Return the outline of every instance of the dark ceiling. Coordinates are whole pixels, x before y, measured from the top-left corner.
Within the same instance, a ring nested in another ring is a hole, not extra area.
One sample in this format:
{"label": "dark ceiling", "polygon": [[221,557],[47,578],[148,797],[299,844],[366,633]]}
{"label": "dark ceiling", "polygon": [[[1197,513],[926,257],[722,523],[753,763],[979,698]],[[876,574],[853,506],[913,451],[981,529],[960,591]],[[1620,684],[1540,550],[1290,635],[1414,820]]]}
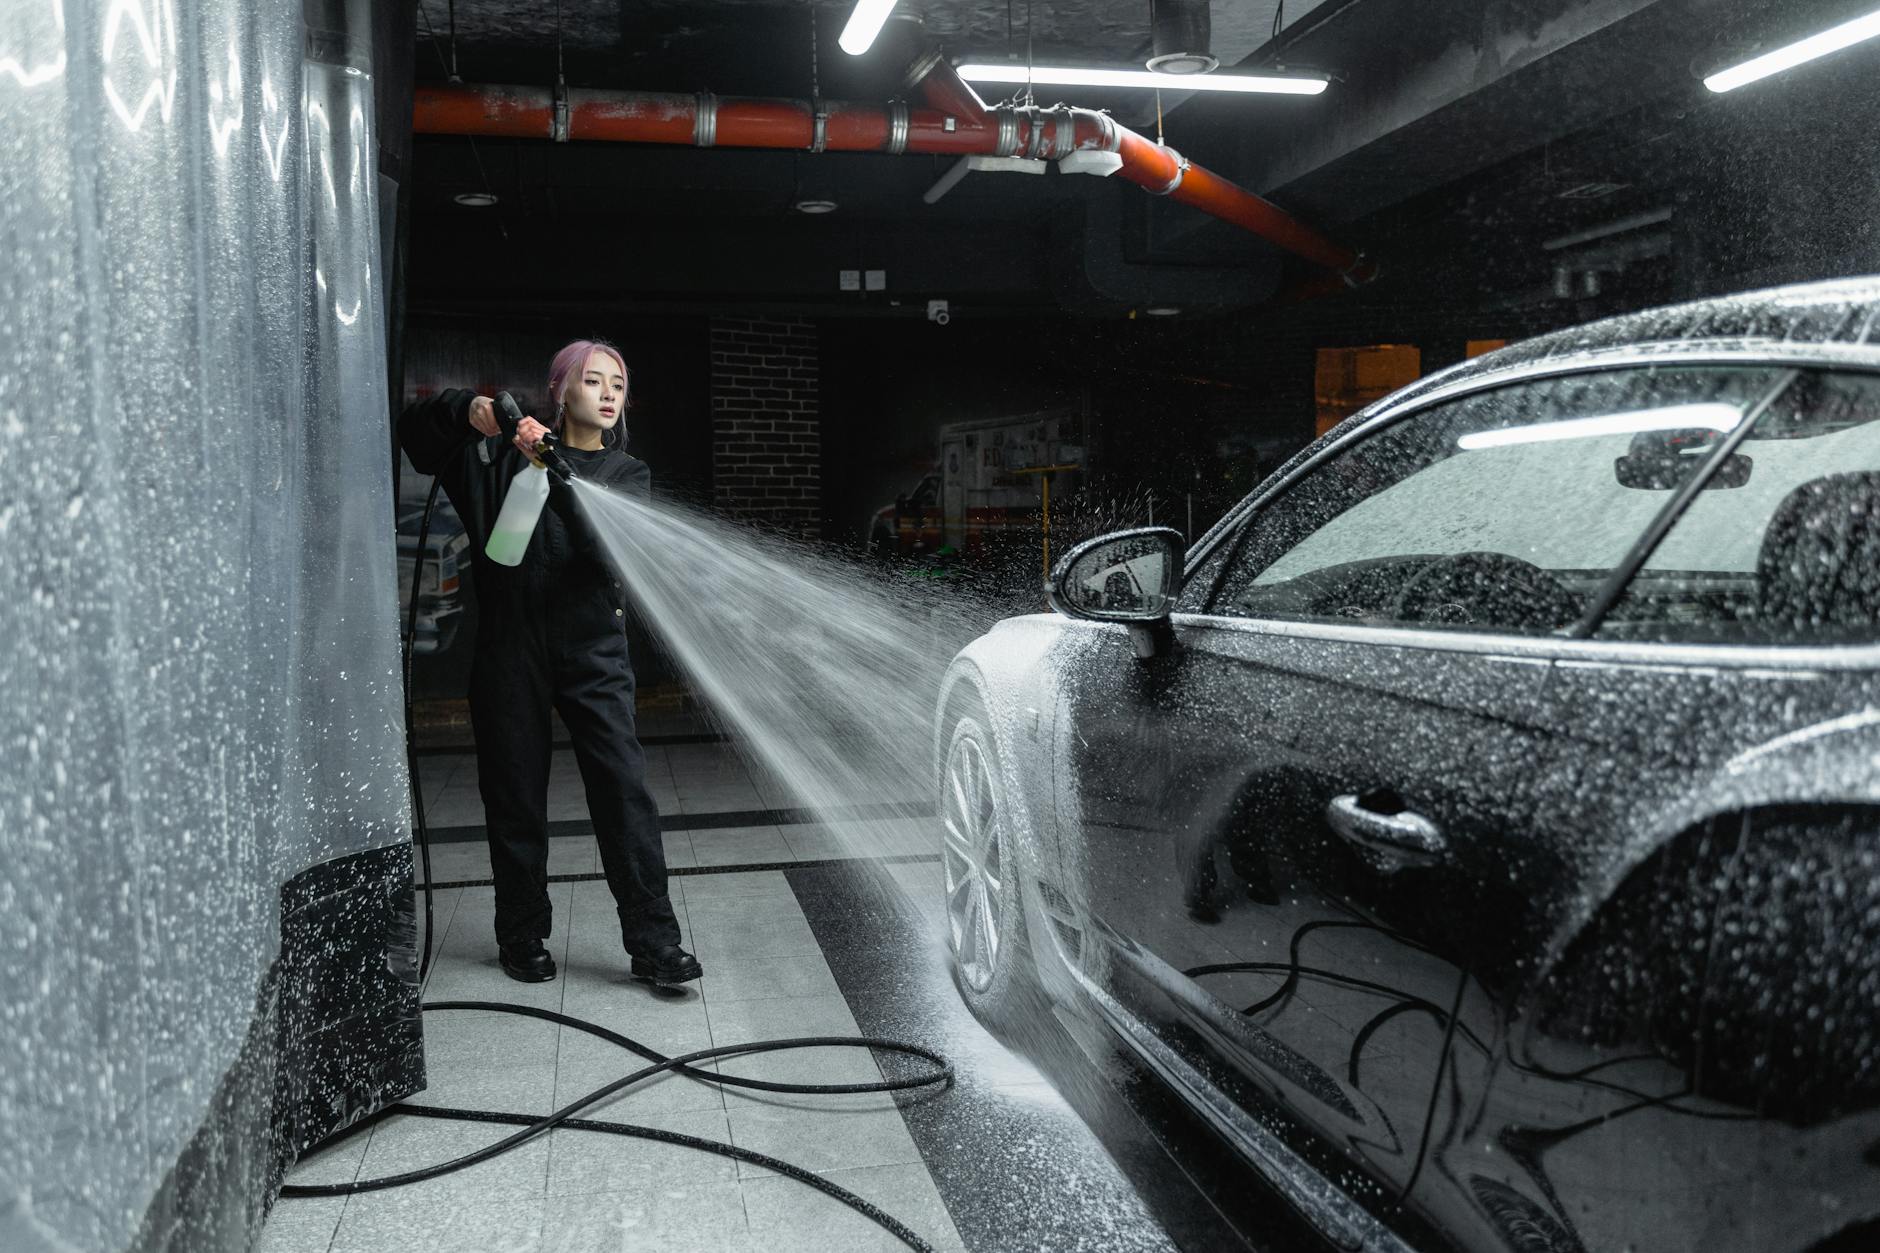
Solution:
{"label": "dark ceiling", "polygon": [[[928,297],[1000,314],[1050,309],[1102,316],[1161,302],[1197,310],[1247,308],[1270,298],[1296,265],[1242,231],[1115,181],[1063,175],[974,174],[932,206],[921,195],[952,163],[936,157],[741,151],[419,136],[414,147],[412,299],[457,304],[498,288],[521,300],[721,309],[728,304],[822,312],[923,312]],[[1274,43],[1275,0],[1213,0],[1214,50],[1224,64],[1308,66],[1333,78],[1320,98],[1163,96],[1168,141],[1185,154],[1364,249],[1386,248],[1403,206],[1450,189],[1497,185],[1526,205],[1525,221],[1511,223],[1503,205],[1483,217],[1539,241],[1671,197],[1687,174],[1678,158],[1687,129],[1739,104],[1701,88],[1702,73],[1871,8],[1867,0],[1287,0]],[[1028,17],[1035,60],[1139,66],[1148,52],[1149,0],[907,0],[868,56],[849,58],[835,44],[851,5],[785,0],[561,0],[502,0],[421,0],[416,71],[419,82],[442,82],[451,60],[466,83],[552,84],[559,59],[570,86],[805,97],[812,93],[811,20],[819,49],[813,78],[825,98],[881,101],[900,95],[900,74],[919,48],[935,41],[955,60],[1025,56]],[[1154,107],[1139,94],[1062,90],[1070,103],[1113,110],[1124,123],[1154,134]],[[860,297],[837,291],[836,271],[846,268],[887,269],[888,292]],[[575,240],[607,243],[600,257],[571,272],[565,261]],[[791,207],[810,194],[836,200],[838,212],[808,219]],[[1492,173],[1539,152],[1545,156],[1538,179]],[[454,197],[469,190],[495,193],[494,208],[462,208]],[[1880,52],[1848,53],[1880,72]]]}

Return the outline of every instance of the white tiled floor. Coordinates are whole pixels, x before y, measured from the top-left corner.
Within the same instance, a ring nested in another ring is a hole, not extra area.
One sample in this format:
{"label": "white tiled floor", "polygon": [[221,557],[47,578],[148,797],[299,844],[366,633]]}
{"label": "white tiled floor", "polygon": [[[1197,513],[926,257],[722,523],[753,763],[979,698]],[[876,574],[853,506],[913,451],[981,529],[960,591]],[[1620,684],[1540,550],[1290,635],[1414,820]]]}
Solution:
{"label": "white tiled floor", "polygon": [[[759,1167],[673,1145],[582,1132],[557,1132],[500,1158],[424,1184],[330,1200],[282,1200],[260,1245],[268,1253],[355,1250],[686,1250],[897,1249],[899,1242],[811,1189]],[[860,1034],[783,873],[773,871],[673,878],[685,938],[706,966],[706,977],[679,997],[660,993],[627,979],[610,897],[602,881],[553,885],[559,979],[535,986],[509,980],[493,960],[491,888],[443,889],[435,904],[440,940],[425,999],[498,1000],[560,1010],[622,1032],[668,1054],[779,1036]],[[908,1222],[940,1249],[964,1248],[897,1108],[887,1096],[804,1097],[722,1088],[676,1077],[662,1077],[584,1111],[584,1116],[653,1126],[776,1155],[828,1176]],[[412,1102],[533,1113],[559,1106],[638,1067],[637,1058],[575,1029],[512,1015],[454,1011],[426,1015],[428,1089]],[[396,1117],[299,1164],[292,1182],[333,1182],[406,1171],[470,1151],[509,1133],[511,1128]],[[728,1059],[726,1072],[785,1081],[870,1082],[881,1072],[866,1050],[829,1048]]]}
{"label": "white tiled floor", "polygon": [[[667,1250],[860,1251],[904,1248],[884,1231],[811,1188],[750,1164],[665,1143],[560,1130],[490,1162],[422,1184],[341,1198],[281,1200],[262,1235],[265,1253]],[[674,996],[629,980],[610,894],[602,881],[551,884],[558,979],[529,985],[506,978],[495,961],[490,887],[441,888],[433,900],[437,945],[425,1000],[492,1000],[558,1010],[625,1033],[666,1054],[783,1035],[859,1035],[857,1025],[784,874],[765,871],[677,875],[669,881],[684,940],[705,965],[706,977]],[[653,1126],[772,1154],[820,1173],[891,1212],[943,1251],[964,1248],[897,1107],[886,1095],[803,1097],[734,1089],[664,1075],[583,1111],[585,1117]],[[411,1102],[536,1113],[558,1107],[639,1067],[639,1059],[578,1030],[514,1015],[450,1010],[425,1016],[428,1089]],[[670,867],[716,866],[932,851],[918,820],[817,827],[748,826],[666,833]],[[335,1182],[401,1172],[456,1156],[512,1133],[509,1127],[405,1117],[388,1120],[297,1165],[290,1182]],[[706,744],[651,749],[648,772],[664,814],[756,809],[770,804],[728,747]],[[728,1074],[811,1082],[874,1082],[882,1073],[867,1050],[831,1048],[727,1059]],[[473,758],[427,758],[421,766],[432,826],[481,825]],[[487,851],[480,840],[433,845],[432,872],[439,883],[488,878]],[[586,817],[573,755],[561,752],[551,780],[550,819]],[[599,861],[591,835],[553,840],[550,873],[593,873]]]}

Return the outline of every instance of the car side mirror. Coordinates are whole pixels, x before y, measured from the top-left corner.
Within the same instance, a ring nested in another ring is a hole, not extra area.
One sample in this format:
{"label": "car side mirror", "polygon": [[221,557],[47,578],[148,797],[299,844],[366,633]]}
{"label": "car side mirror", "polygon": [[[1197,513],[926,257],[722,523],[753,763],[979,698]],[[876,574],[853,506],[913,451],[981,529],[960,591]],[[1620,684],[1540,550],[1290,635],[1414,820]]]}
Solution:
{"label": "car side mirror", "polygon": [[1052,608],[1070,617],[1127,624],[1138,655],[1147,659],[1165,653],[1173,639],[1168,620],[1182,581],[1185,550],[1182,534],[1170,528],[1152,527],[1119,532],[1086,541],[1065,554],[1053,569],[1046,588]]}

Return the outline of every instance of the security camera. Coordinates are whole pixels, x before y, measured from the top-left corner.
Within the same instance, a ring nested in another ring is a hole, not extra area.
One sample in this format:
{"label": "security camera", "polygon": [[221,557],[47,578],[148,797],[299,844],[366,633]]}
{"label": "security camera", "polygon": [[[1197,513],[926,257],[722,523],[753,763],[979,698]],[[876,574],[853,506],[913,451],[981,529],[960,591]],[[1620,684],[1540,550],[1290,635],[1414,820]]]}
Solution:
{"label": "security camera", "polygon": [[927,305],[927,315],[929,320],[939,325],[944,326],[950,322],[949,306],[947,300],[930,300]]}

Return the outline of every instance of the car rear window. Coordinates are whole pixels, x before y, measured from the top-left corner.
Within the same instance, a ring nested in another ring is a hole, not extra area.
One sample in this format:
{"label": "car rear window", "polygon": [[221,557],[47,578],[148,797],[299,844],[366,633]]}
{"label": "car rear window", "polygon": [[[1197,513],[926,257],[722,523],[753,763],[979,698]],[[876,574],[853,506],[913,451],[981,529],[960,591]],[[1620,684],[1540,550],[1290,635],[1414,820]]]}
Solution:
{"label": "car rear window", "polygon": [[1769,407],[1739,446],[1741,485],[1699,493],[1677,520],[1597,628],[1597,637],[1695,642],[1838,643],[1872,640],[1880,617],[1880,376],[1814,372],[1801,374]]}

